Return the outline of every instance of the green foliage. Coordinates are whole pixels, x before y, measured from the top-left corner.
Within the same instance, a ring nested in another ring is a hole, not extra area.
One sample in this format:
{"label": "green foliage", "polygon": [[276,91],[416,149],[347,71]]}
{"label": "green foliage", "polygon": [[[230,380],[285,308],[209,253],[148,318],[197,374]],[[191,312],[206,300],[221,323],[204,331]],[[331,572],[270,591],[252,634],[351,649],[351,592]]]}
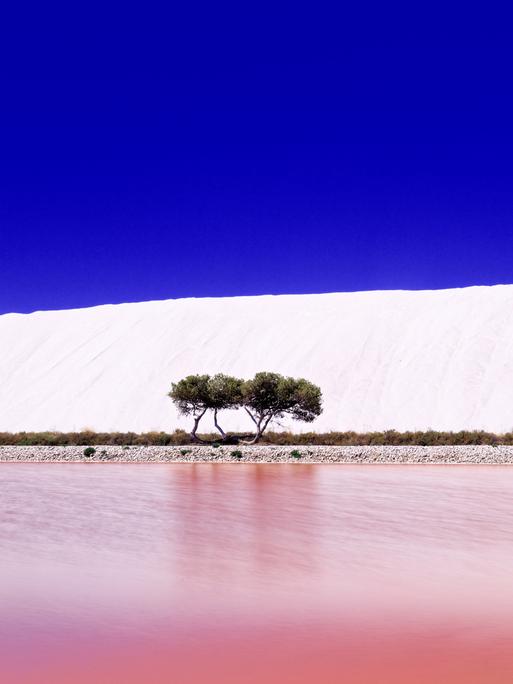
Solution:
{"label": "green foliage", "polygon": [[253,379],[245,382],[243,388],[243,400],[244,406],[252,410],[258,415],[262,415],[269,410],[276,411],[280,410],[280,389],[283,389],[281,381],[283,377],[276,373],[264,372],[260,372],[255,375]]}
{"label": "green foliage", "polygon": [[210,375],[190,375],[176,383],[173,383],[169,395],[176,406],[180,414],[187,416],[191,414],[195,416],[208,409],[210,400],[209,389]]}
{"label": "green foliage", "polygon": [[287,414],[295,419],[305,422],[311,422],[322,413],[322,397],[320,388],[303,378],[296,379],[282,376],[276,373],[261,372],[256,374],[254,378],[244,383],[243,390],[243,402],[246,407],[254,411],[257,416],[271,416],[275,418],[280,418]]}
{"label": "green foliage", "polygon": [[173,384],[169,395],[177,407],[180,414],[185,415],[196,415],[206,410],[220,410],[234,408],[241,404],[242,396],[242,380],[222,374],[217,374],[212,377],[208,375],[191,375]]}
{"label": "green foliage", "polygon": [[208,384],[207,388],[208,394],[208,408],[220,410],[236,408],[240,406],[242,401],[242,392],[243,380],[222,374],[217,374],[208,379]]}
{"label": "green foliage", "polygon": [[238,450],[234,450],[231,452],[231,456],[238,459],[241,459],[243,455],[242,451]]}
{"label": "green foliage", "polygon": [[302,456],[301,452],[299,450],[295,449],[290,452],[290,454],[293,458],[300,459]]}
{"label": "green foliage", "polygon": [[184,456],[188,453],[190,453],[191,450],[189,449],[180,449],[180,453],[183,457]]}
{"label": "green foliage", "polygon": [[91,457],[96,453],[96,449],[92,447],[86,447],[83,452],[84,456],[87,457]]}

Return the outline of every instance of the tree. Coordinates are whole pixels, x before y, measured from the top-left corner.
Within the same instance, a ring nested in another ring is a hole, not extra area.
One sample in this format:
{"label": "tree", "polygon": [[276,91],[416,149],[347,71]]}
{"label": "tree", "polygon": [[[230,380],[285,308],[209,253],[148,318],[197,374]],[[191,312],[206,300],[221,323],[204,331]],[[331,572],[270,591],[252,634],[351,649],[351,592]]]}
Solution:
{"label": "tree", "polygon": [[253,439],[248,443],[253,444],[259,441],[266,428],[272,420],[279,419],[287,415],[304,422],[311,422],[322,413],[322,394],[320,388],[303,378],[296,379],[269,372],[260,372],[251,380],[245,382],[242,387],[242,404],[255,425],[256,429]]}
{"label": "tree", "polygon": [[214,415],[214,424],[225,442],[228,438],[218,422],[218,412],[221,410],[237,408],[242,404],[242,389],[243,381],[223,374],[217,374],[212,377],[208,375],[191,375],[173,384],[169,395],[175,404],[180,414],[186,416],[193,415],[194,423],[191,433],[191,437],[194,441],[203,442],[196,434],[200,421],[208,410],[212,410]]}
{"label": "tree", "polygon": [[221,435],[224,442],[229,438],[220,426],[217,419],[218,411],[222,410],[239,408],[242,402],[242,392],[243,380],[222,374],[217,374],[208,381],[209,407],[213,410],[214,416],[214,425]]}
{"label": "tree", "polygon": [[190,434],[193,441],[200,441],[196,434],[200,421],[210,407],[209,383],[210,375],[189,375],[178,382],[173,384],[168,396],[172,399],[180,414],[186,416],[192,415],[194,419],[194,423],[193,428]]}

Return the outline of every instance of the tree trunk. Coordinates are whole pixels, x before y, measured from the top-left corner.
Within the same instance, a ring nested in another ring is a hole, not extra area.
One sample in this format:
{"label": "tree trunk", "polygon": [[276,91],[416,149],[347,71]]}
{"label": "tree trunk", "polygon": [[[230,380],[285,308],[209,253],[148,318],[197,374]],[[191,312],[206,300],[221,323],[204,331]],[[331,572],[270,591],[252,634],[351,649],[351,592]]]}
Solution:
{"label": "tree trunk", "polygon": [[260,439],[262,435],[262,431],[258,430],[252,440],[248,441],[244,441],[243,443],[247,445],[253,445],[257,443]]}
{"label": "tree trunk", "polygon": [[228,438],[226,434],[220,426],[217,421],[217,409],[215,409],[214,412],[214,424],[216,428],[220,433],[222,436],[224,442]]}
{"label": "tree trunk", "polygon": [[265,420],[263,416],[256,420],[246,407],[245,407],[248,414],[252,419],[255,424],[257,429],[255,434],[252,440],[248,441],[241,441],[241,443],[249,445],[257,444],[272,418],[272,414],[268,416]]}
{"label": "tree trunk", "polygon": [[195,417],[194,422],[193,430],[191,431],[190,436],[193,441],[201,443],[205,442],[198,437],[197,438],[196,433],[201,419],[205,414],[207,410],[206,408],[202,413]]}

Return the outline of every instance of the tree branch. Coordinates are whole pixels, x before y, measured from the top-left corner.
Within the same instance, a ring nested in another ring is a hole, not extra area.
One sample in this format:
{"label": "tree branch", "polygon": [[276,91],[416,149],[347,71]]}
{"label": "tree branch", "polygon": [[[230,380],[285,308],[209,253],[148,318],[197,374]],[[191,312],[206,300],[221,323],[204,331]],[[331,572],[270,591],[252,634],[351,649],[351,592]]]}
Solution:
{"label": "tree branch", "polygon": [[264,426],[262,429],[261,434],[263,434],[263,433],[267,427],[270,421],[271,421],[273,417],[272,413],[267,419],[264,424]]}
{"label": "tree branch", "polygon": [[258,429],[258,423],[256,419],[246,406],[244,406],[244,408],[247,413],[250,417],[257,427]]}

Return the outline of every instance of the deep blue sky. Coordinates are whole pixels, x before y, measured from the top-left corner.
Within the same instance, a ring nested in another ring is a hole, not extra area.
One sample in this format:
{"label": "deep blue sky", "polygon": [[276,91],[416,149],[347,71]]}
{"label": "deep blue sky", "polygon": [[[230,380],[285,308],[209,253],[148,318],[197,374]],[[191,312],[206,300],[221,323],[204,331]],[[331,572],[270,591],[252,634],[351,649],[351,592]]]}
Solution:
{"label": "deep blue sky", "polygon": [[0,312],[77,307],[99,304],[192,296],[315,292],[401,288],[437,288],[513,282],[513,114],[509,63],[501,42],[488,32],[485,44],[476,35],[452,38],[450,49],[429,35],[411,34],[399,45],[390,33],[358,50],[325,55],[309,51],[280,63],[253,61],[249,67],[232,54],[230,70],[209,68],[209,53],[197,55],[195,67],[181,65],[168,73],[97,80],[80,75],[48,80],[33,78],[3,80],[0,113]]}

